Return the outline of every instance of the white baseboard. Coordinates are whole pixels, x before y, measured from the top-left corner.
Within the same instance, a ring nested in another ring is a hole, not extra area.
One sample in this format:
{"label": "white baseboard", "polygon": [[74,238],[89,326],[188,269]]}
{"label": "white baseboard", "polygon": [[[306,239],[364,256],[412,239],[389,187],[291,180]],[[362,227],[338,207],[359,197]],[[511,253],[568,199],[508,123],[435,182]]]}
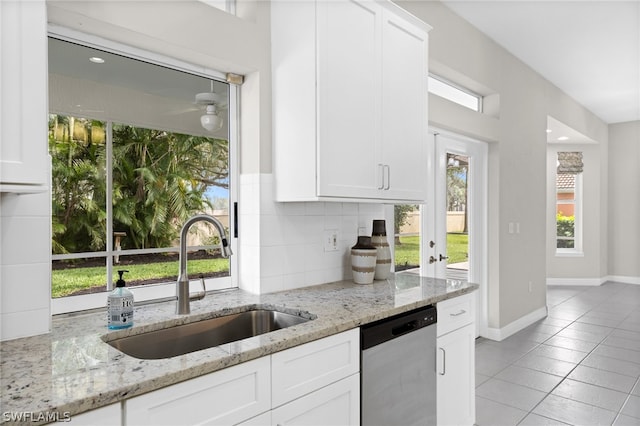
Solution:
{"label": "white baseboard", "polygon": [[601,278],[547,278],[546,281],[547,286],[557,285],[568,286],[599,286],[608,281],[608,277],[603,277]]}
{"label": "white baseboard", "polygon": [[524,316],[502,328],[495,328],[487,327],[487,333],[486,338],[497,341],[501,341],[518,332],[539,320],[545,318],[547,315],[547,307],[545,306],[534,311]]}
{"label": "white baseboard", "polygon": [[606,281],[610,281],[614,282],[632,284],[636,284],[640,285],[640,277],[626,276],[612,275],[610,275],[606,277]]}

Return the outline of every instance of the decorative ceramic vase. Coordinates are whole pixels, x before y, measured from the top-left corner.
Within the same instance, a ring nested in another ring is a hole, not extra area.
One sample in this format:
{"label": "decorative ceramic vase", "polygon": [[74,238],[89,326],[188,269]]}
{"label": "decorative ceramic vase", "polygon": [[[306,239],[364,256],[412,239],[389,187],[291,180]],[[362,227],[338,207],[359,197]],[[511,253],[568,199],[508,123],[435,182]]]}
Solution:
{"label": "decorative ceramic vase", "polygon": [[384,280],[388,278],[391,272],[391,251],[387,240],[385,220],[373,220],[373,228],[371,241],[373,246],[376,248],[377,252],[374,280]]}
{"label": "decorative ceramic vase", "polygon": [[351,249],[351,260],[353,281],[357,284],[369,284],[373,283],[375,273],[376,265],[377,250],[371,243],[371,237],[365,236],[359,236],[356,244]]}

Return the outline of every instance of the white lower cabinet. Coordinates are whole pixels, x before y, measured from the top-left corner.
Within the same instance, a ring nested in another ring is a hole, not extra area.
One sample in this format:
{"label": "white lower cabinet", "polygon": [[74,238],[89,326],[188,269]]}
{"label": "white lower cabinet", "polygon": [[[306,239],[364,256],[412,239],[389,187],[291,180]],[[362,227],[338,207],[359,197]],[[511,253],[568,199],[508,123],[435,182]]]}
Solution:
{"label": "white lower cabinet", "polygon": [[438,303],[437,367],[437,424],[443,426],[453,425],[458,426],[471,425],[475,424],[475,346],[474,303],[473,294],[469,294]]}
{"label": "white lower cabinet", "polygon": [[193,425],[197,424],[220,425],[230,425],[240,423],[262,413],[266,412],[271,408],[270,357],[267,356],[240,364],[126,400],[125,417],[127,426],[140,425]]}
{"label": "white lower cabinet", "polygon": [[88,426],[113,426],[122,424],[122,414],[121,403],[119,402],[90,411],[72,416],[66,424],[77,426],[87,425]]}
{"label": "white lower cabinet", "polygon": [[272,411],[267,412],[262,414],[240,423],[236,426],[270,426],[272,423]]}
{"label": "white lower cabinet", "polygon": [[297,425],[315,425],[332,426],[359,425],[360,421],[360,374],[355,374],[274,409],[272,413],[272,425],[282,426]]}
{"label": "white lower cabinet", "polygon": [[280,426],[307,425],[360,425],[360,349],[359,345],[360,333],[358,328],[348,331],[295,347],[272,355],[272,401],[274,409],[272,413],[272,424]]}
{"label": "white lower cabinet", "polygon": [[359,329],[353,329],[234,366],[129,399],[124,402],[124,418],[126,426],[143,425],[193,425],[197,424],[257,426],[278,425],[359,425],[360,384],[359,373]]}

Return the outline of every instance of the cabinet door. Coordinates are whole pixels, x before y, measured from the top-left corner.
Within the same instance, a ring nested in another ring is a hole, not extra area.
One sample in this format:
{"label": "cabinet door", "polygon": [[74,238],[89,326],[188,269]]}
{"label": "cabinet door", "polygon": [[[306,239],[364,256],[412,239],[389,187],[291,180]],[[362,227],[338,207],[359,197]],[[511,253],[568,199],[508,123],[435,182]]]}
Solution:
{"label": "cabinet door", "polygon": [[46,185],[48,181],[47,118],[47,28],[46,5],[44,0],[32,1],[0,1],[0,69],[0,190],[13,190],[21,185]]}
{"label": "cabinet door", "polygon": [[349,0],[344,1],[325,1],[317,3],[318,13],[317,19],[318,75],[317,85],[318,97],[317,155],[318,159],[318,196],[377,198],[381,184],[378,164],[380,156],[380,89],[381,85],[380,32],[381,7],[374,2]]}
{"label": "cabinet door", "polygon": [[344,426],[351,425],[355,426],[360,424],[360,400],[359,391],[360,383],[359,374],[355,374],[275,409],[272,413],[272,424],[280,426],[291,425],[303,425]]}
{"label": "cabinet door", "polygon": [[437,419],[438,425],[454,425],[458,426],[467,425],[473,425],[475,420],[475,334],[473,323],[437,338]]}
{"label": "cabinet door", "polygon": [[270,394],[270,357],[266,356],[145,394],[126,400],[126,425],[193,425],[198,424],[221,425],[236,424],[268,411],[271,407]]}
{"label": "cabinet door", "polygon": [[382,22],[383,42],[382,56],[383,60],[382,71],[382,161],[385,165],[385,177],[384,189],[379,197],[389,199],[426,200],[428,166],[427,162],[428,124],[427,110],[428,46],[428,33],[423,29],[385,9]]}
{"label": "cabinet door", "polygon": [[84,425],[91,426],[114,426],[122,424],[122,414],[121,403],[115,403],[94,410],[72,416],[66,424],[74,426],[80,426]]}

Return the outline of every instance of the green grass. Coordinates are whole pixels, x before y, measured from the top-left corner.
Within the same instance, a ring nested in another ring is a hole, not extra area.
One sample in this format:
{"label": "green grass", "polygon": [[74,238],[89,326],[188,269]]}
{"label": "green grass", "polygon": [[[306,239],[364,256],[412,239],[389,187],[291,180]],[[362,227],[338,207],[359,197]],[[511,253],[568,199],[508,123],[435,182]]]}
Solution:
{"label": "green grass", "polygon": [[[106,267],[86,267],[55,270],[52,271],[52,297],[63,297],[78,291],[96,287],[106,286]],[[152,280],[159,282],[176,280],[178,272],[178,261],[171,261],[134,265],[130,265],[119,267],[114,265],[114,282],[117,277],[117,269],[123,269],[129,271],[124,277],[129,286]],[[192,260],[188,261],[188,272],[191,277],[196,277],[200,274],[228,271],[228,259],[215,258],[217,259]]]}
{"label": "green grass", "polygon": [[447,236],[447,255],[449,256],[448,263],[449,264],[464,262],[468,260],[468,234],[449,233]]}
{"label": "green grass", "polygon": [[[95,287],[106,286],[106,267],[96,267],[74,268],[56,270],[52,270],[52,297],[61,297],[69,295],[75,292]],[[178,261],[151,263],[118,267],[114,265],[114,282],[117,277],[116,270],[125,269],[129,271],[124,278],[130,286],[153,280],[157,282],[167,281],[173,281],[177,279]],[[395,265],[400,266],[408,265],[413,266],[419,266],[419,236],[408,236],[399,238],[402,244],[396,247],[395,254]],[[468,234],[447,234],[447,250],[449,258],[449,264],[467,261]],[[188,270],[191,277],[196,277],[200,274],[228,271],[228,260],[217,258],[215,259],[193,260],[188,261]]]}
{"label": "green grass", "polygon": [[[400,237],[401,245],[395,246],[395,265],[400,266],[411,265],[418,266],[420,262],[419,255],[419,236],[406,236]],[[447,253],[449,257],[448,264],[457,263],[467,261],[468,245],[468,234],[459,234],[449,233],[447,236]]]}

